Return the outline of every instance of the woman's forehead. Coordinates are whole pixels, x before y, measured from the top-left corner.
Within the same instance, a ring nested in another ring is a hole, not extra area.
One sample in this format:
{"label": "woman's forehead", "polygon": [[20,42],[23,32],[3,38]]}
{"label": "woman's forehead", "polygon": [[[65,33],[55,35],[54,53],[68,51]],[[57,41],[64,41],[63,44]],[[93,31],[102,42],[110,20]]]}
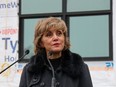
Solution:
{"label": "woman's forehead", "polygon": [[49,31],[53,32],[58,31],[62,31],[63,29],[52,27],[48,29],[44,32],[49,32]]}

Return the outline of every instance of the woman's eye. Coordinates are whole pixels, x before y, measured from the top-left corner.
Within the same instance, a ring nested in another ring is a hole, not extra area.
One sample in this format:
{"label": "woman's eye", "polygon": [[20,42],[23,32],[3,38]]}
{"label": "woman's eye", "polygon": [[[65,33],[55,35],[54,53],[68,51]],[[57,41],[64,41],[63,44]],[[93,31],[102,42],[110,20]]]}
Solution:
{"label": "woman's eye", "polygon": [[51,37],[52,35],[52,33],[51,32],[47,32],[45,36],[47,37]]}
{"label": "woman's eye", "polygon": [[59,36],[63,35],[62,31],[57,31],[57,35]]}

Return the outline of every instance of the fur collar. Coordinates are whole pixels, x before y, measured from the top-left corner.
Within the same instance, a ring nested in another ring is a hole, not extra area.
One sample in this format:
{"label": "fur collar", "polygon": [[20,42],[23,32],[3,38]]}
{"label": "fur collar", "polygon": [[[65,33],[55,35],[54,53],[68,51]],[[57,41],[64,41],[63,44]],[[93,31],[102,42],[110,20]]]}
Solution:
{"label": "fur collar", "polygon": [[[82,66],[84,62],[83,61],[81,57],[77,54],[73,53],[68,50],[66,50],[62,52],[62,59],[61,66],[61,70],[68,75],[74,78],[78,76],[81,72]],[[34,73],[38,73],[43,70],[44,70],[45,66],[45,64],[48,64],[46,57],[46,54],[44,50],[41,55],[39,54],[35,56],[32,57],[30,61],[29,66],[28,68],[29,72]]]}

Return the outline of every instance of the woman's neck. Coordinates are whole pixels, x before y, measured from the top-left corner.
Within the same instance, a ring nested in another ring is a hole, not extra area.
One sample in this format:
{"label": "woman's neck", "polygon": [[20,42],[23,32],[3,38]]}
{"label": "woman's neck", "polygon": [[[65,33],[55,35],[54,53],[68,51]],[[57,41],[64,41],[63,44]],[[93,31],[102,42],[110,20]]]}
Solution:
{"label": "woman's neck", "polygon": [[54,52],[52,53],[47,53],[47,58],[52,59],[56,59],[60,57],[61,57],[61,52],[55,52],[57,53]]}

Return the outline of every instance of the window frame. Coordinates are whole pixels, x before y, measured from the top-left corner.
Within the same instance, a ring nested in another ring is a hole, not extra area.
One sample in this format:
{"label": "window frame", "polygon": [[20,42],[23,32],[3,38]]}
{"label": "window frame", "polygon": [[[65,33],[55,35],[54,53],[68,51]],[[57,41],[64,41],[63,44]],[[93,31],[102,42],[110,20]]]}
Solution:
{"label": "window frame", "polygon": [[[86,16],[101,15],[109,15],[109,57],[91,57],[93,58],[87,57],[83,57],[84,61],[109,61],[113,60],[113,44],[112,29],[113,31],[112,26],[113,26],[112,21],[112,16],[113,18],[112,13],[113,13],[112,10],[113,12],[112,7],[112,0],[110,0],[110,10],[95,11],[91,11],[75,12],[67,12],[67,0],[62,0],[62,12],[55,13],[51,12],[53,13],[44,13],[36,14],[38,13],[34,14],[21,14],[21,0],[19,0],[19,58],[23,55],[24,51],[24,45],[23,47],[24,39],[24,29],[23,31],[24,27],[24,21],[25,19],[36,18],[43,18],[51,16],[58,17],[60,17],[65,21],[68,28],[68,32],[69,30],[68,34],[70,37],[69,33],[70,35],[70,31],[69,26],[70,26],[69,21],[69,17],[80,16]],[[26,62],[30,60],[28,59],[25,59],[21,60],[21,62]]]}

